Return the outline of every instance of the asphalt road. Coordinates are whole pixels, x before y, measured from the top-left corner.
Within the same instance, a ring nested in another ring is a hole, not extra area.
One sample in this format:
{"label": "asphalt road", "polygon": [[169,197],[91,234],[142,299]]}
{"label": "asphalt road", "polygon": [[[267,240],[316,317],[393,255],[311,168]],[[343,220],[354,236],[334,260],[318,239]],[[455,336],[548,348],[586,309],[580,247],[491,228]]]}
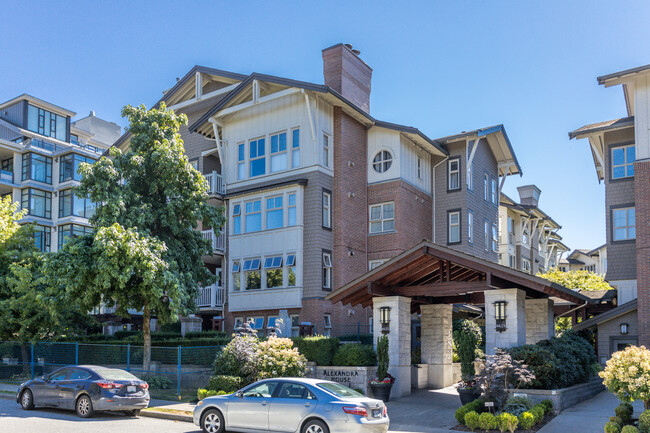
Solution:
{"label": "asphalt road", "polygon": [[54,409],[45,409],[37,408],[31,411],[24,411],[14,400],[0,399],[0,433],[20,433],[37,432],[60,433],[141,433],[187,433],[201,432],[197,427],[190,423],[142,417],[136,418],[128,418],[120,414],[100,413],[89,419],[78,418],[74,412]]}

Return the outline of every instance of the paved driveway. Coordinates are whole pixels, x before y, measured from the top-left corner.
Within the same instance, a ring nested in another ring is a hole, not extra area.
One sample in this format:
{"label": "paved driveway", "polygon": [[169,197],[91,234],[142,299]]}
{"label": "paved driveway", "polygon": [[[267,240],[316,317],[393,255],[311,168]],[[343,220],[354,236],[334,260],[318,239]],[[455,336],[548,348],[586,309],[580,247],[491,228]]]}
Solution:
{"label": "paved driveway", "polygon": [[454,388],[448,388],[437,390],[416,390],[409,396],[387,403],[388,411],[391,420],[390,427],[390,432],[403,432],[434,433],[449,432],[448,429],[457,425],[454,414],[460,403],[458,394]]}

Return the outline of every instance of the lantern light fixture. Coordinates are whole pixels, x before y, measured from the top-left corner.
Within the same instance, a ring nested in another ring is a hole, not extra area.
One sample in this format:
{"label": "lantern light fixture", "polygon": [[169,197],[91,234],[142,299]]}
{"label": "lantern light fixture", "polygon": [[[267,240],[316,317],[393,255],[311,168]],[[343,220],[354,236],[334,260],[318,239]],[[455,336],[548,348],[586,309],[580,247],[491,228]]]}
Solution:
{"label": "lantern light fixture", "polygon": [[382,327],[382,333],[386,334],[390,332],[390,312],[391,308],[386,306],[384,307],[380,307],[380,323]]}
{"label": "lantern light fixture", "polygon": [[623,334],[628,334],[629,332],[629,324],[627,323],[621,323],[620,326],[620,333]]}

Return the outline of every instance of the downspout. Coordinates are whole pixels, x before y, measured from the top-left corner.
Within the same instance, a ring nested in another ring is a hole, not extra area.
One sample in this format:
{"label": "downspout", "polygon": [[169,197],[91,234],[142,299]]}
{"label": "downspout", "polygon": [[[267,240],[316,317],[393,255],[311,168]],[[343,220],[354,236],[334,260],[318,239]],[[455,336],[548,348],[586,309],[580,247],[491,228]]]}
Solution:
{"label": "downspout", "polygon": [[585,301],[585,303],[584,304],[577,307],[559,315],[555,317],[554,322],[555,324],[556,322],[556,320],[564,316],[574,312],[587,306],[587,304],[591,301]]}

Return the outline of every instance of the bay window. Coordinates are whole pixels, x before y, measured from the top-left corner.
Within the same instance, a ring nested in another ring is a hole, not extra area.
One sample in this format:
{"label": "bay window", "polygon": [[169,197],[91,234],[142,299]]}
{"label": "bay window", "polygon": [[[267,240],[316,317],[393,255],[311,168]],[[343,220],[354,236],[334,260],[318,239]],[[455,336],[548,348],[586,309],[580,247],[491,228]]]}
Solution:
{"label": "bay window", "polygon": [[264,262],[264,266],[266,274],[266,288],[282,287],[284,285],[283,280],[282,256],[276,256],[274,257],[266,257]]}
{"label": "bay window", "polygon": [[244,274],[245,282],[245,290],[257,290],[261,289],[261,288],[260,258],[250,259],[244,260],[243,270]]}
{"label": "bay window", "polygon": [[292,168],[296,168],[300,166],[300,129],[293,129],[292,132]]}
{"label": "bay window", "polygon": [[51,199],[52,193],[32,188],[26,188],[21,191],[21,203],[22,209],[27,209],[28,215],[51,219]]}
{"label": "bay window", "polygon": [[49,184],[52,184],[52,158],[31,152],[29,152],[22,155],[22,180],[33,180]]}
{"label": "bay window", "polygon": [[282,228],[284,224],[283,199],[282,195],[276,197],[266,198],[266,229]]}

